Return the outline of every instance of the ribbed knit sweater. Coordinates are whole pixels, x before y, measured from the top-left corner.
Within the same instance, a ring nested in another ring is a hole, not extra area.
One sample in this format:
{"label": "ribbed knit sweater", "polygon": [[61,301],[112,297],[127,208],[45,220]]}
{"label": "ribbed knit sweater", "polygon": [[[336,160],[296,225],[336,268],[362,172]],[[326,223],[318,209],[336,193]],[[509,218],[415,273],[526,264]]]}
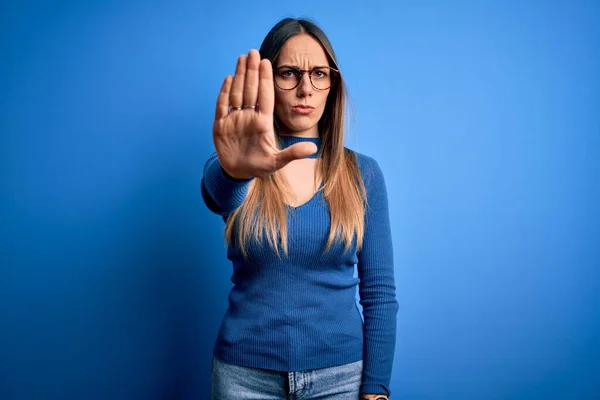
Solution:
{"label": "ribbed knit sweater", "polygon": [[[382,172],[376,160],[355,151],[367,194],[363,248],[357,253],[355,236],[350,251],[344,252],[344,240],[336,241],[329,252],[324,252],[331,221],[327,202],[321,189],[307,202],[297,207],[288,206],[288,256],[281,252],[281,260],[265,240],[261,243],[250,241],[248,247],[249,260],[245,261],[234,240],[227,248],[227,258],[233,263],[232,286],[229,296],[229,306],[223,318],[214,347],[214,356],[225,362],[243,366],[281,371],[298,371],[330,367],[363,360],[361,393],[388,394],[395,346],[397,303],[395,293],[393,255],[386,186]],[[222,169],[215,151],[205,163],[201,184],[203,200],[208,208],[226,221],[230,215],[245,199],[251,179],[241,180],[231,177]],[[311,141],[320,148],[320,138],[306,138],[281,135],[283,148],[302,141]],[[358,284],[362,317],[355,298]],[[316,159],[318,152],[308,157]],[[355,264],[358,277],[354,276]]]}

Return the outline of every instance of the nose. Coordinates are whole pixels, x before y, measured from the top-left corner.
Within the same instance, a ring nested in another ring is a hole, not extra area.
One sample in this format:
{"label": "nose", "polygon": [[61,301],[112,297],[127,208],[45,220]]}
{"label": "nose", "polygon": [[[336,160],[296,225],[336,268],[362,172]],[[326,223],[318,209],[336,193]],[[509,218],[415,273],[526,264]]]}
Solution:
{"label": "nose", "polygon": [[298,97],[306,97],[304,96],[312,97],[313,93],[313,88],[311,83],[309,74],[308,72],[304,72],[301,77],[300,80],[297,93]]}

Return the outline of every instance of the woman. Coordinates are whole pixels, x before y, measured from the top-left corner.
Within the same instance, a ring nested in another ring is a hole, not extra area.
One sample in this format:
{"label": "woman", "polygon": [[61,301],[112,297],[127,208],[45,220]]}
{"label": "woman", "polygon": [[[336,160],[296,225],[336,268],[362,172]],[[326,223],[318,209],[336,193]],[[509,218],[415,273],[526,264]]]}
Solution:
{"label": "woman", "polygon": [[[271,29],[260,48],[239,57],[234,77],[227,76],[218,95],[213,133],[216,151],[206,162],[201,186],[204,201],[210,210],[222,216],[226,224],[227,256],[233,262],[232,289],[229,296],[229,307],[223,319],[214,348],[212,387],[212,399],[387,399],[394,352],[397,308],[386,185],[379,164],[373,159],[344,147],[345,86],[331,44],[321,29],[310,21],[285,18]],[[358,285],[364,320],[354,299]],[[359,278],[353,277],[356,264]]]}

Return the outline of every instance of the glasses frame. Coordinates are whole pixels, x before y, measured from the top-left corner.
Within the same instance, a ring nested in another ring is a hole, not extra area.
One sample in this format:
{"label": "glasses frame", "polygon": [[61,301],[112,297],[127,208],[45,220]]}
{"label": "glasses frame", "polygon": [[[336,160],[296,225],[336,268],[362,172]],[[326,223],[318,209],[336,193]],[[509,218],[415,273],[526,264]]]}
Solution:
{"label": "glasses frame", "polygon": [[[316,66],[309,70],[304,70],[294,66],[290,65],[283,65],[273,69],[274,75],[273,81],[278,88],[282,90],[292,90],[296,89],[302,80],[304,73],[308,73],[310,83],[314,89],[319,91],[326,90],[330,89],[335,83],[339,74],[339,70],[335,68],[327,66]],[[278,85],[276,79],[276,75],[279,70],[284,68],[291,69],[299,72],[300,76],[297,83],[294,87],[290,88],[283,88]],[[335,73],[331,73],[331,82],[329,87],[323,89],[317,88],[314,84],[312,80],[312,73],[316,70],[326,68]]]}

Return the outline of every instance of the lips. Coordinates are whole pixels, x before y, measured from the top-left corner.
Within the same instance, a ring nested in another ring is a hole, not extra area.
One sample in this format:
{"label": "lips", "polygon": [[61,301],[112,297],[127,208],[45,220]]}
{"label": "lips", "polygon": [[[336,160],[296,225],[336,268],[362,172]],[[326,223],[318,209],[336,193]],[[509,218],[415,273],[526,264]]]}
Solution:
{"label": "lips", "polygon": [[314,109],[313,107],[305,105],[297,105],[293,107],[292,106],[292,110],[297,113],[306,115],[312,113]]}

